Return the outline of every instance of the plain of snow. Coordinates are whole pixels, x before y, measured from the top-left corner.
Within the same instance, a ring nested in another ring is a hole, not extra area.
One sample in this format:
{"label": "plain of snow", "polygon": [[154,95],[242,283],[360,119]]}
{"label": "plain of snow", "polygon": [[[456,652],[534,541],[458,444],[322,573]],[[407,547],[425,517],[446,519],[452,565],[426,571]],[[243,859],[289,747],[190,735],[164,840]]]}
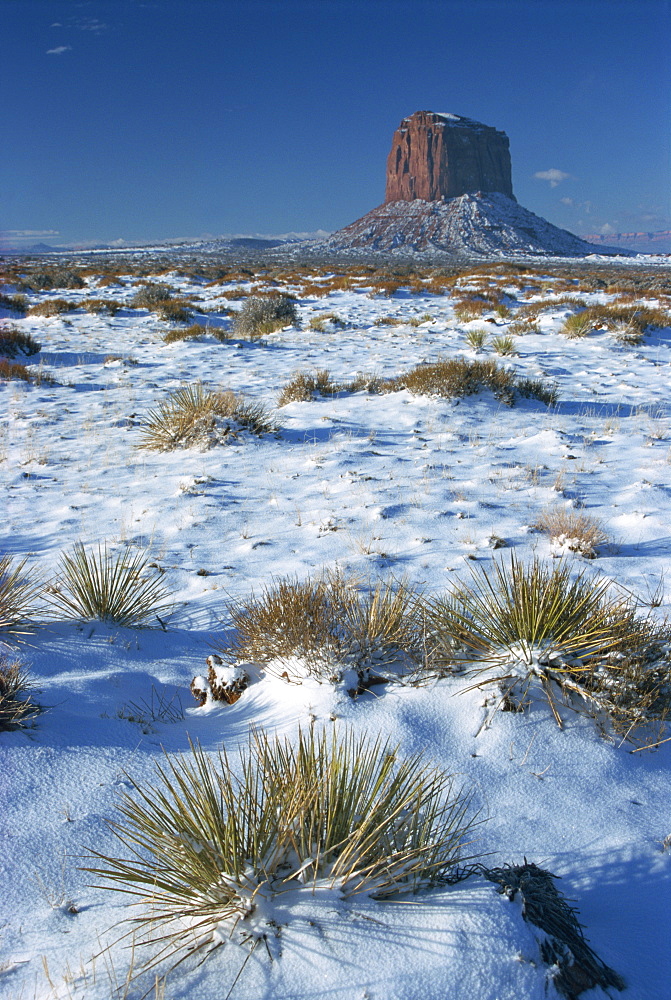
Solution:
{"label": "plain of snow", "polygon": [[[168,632],[59,623],[37,632],[22,649],[42,712],[28,731],[0,734],[0,996],[5,1000],[110,1000],[114,980],[123,985],[130,958],[112,927],[129,913],[122,897],[94,885],[78,867],[89,847],[115,854],[118,847],[107,825],[129,780],[150,781],[162,751],[185,752],[189,736],[213,752],[223,744],[234,761],[252,725],[290,735],[310,723],[387,736],[406,754],[419,750],[472,789],[481,820],[472,848],[492,864],[534,862],[562,877],[558,888],[575,901],[592,947],[629,983],[624,1000],[664,1000],[671,997],[671,851],[662,846],[671,829],[671,743],[646,753],[606,739],[581,715],[558,731],[546,706],[537,703],[525,714],[499,713],[487,729],[481,692],[458,693],[464,682],[449,678],[420,687],[391,685],[353,700],[340,688],[262,675],[233,706],[197,708],[188,690],[225,625],[226,602],[248,596],[279,576],[303,577],[336,567],[363,580],[404,579],[434,594],[509,553],[552,559],[550,539],[529,529],[540,511],[552,505],[580,506],[602,520],[611,540],[592,563],[569,559],[649,600],[666,574],[667,592],[656,614],[668,613],[671,542],[671,328],[647,336],[639,347],[618,345],[606,332],[571,341],[558,333],[568,307],[544,314],[541,332],[516,339],[518,355],[500,361],[519,373],[556,382],[560,401],[553,410],[531,400],[508,409],[484,394],[456,402],[401,393],[377,396],[360,393],[291,404],[277,411],[279,434],[218,447],[159,453],[138,450],[141,418],[170,391],[192,381],[234,390],[274,408],[279,391],[297,370],[328,368],[337,380],[363,371],[391,376],[437,356],[473,356],[464,335],[483,322],[457,323],[447,295],[371,296],[363,288],[299,302],[300,323],[257,342],[162,342],[168,326],[146,311],[125,309],[112,318],[78,311],[52,318],[11,319],[43,344],[35,359],[59,384],[2,383],[4,548],[49,575],[76,541],[147,548],[178,604]],[[419,896],[412,905],[316,891],[278,902],[285,923],[274,962],[257,948],[232,990],[232,1000],[445,1000],[539,1000],[558,996],[539,958],[538,940],[518,909],[485,881],[474,879]],[[224,1000],[248,952],[231,942],[196,968],[184,965],[169,976],[164,996],[173,1000]],[[183,718],[170,722],[130,722],[128,706],[157,696],[183,704]],[[227,304],[227,286],[208,287],[176,275],[161,275],[181,296],[198,295],[203,311]],[[128,277],[123,286],[43,293],[76,300],[93,296],[130,300],[136,290]],[[335,311],[347,327],[318,333],[307,322]],[[421,325],[374,326],[381,315],[408,320],[429,314]],[[145,978],[119,994],[137,1000],[150,985]],[[230,321],[211,312],[209,323],[227,326]],[[608,301],[604,293],[589,293],[586,301]],[[488,328],[505,334],[508,319]]]}

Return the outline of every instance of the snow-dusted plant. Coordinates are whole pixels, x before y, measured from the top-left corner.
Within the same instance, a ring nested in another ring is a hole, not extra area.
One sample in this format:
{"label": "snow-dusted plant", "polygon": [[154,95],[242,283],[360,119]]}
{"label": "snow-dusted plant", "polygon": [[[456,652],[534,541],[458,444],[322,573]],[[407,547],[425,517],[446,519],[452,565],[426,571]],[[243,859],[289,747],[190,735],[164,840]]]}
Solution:
{"label": "snow-dusted plant", "polygon": [[78,541],[70,554],[62,554],[58,574],[49,589],[48,599],[58,617],[83,621],[100,621],[126,627],[155,627],[161,625],[160,617],[169,615],[172,606],[168,593],[159,576],[147,573],[149,556],[141,551],[134,551],[127,547],[115,554],[106,545],[88,548]]}
{"label": "snow-dusted plant", "polygon": [[26,559],[16,563],[11,555],[0,556],[0,639],[16,640],[22,635],[31,631],[34,617],[36,615],[38,598],[42,589],[42,585],[34,574],[26,568]]}
{"label": "snow-dusted plant", "polygon": [[521,707],[534,692],[545,696],[559,725],[563,723],[558,709],[564,698],[572,699],[574,705],[593,713],[605,712],[621,731],[629,719],[628,734],[654,720],[663,721],[671,708],[671,630],[637,613],[637,602],[613,593],[608,579],[587,576],[584,571],[574,575],[570,563],[545,564],[536,558],[526,566],[512,554],[508,562],[494,562],[493,572],[472,568],[472,585],[461,583],[446,597],[433,601],[428,610],[433,665],[439,669],[465,669],[475,679],[471,687],[497,686],[501,694],[500,706]]}
{"label": "snow-dusted plant", "polygon": [[276,430],[276,426],[263,404],[246,401],[232,392],[208,390],[199,383],[177,389],[157,407],[149,412],[142,424],[143,437],[139,447],[154,450],[163,451],[191,447],[208,448],[235,438],[243,431],[259,435]]}
{"label": "snow-dusted plant", "polygon": [[321,680],[340,681],[351,670],[350,689],[366,687],[373,667],[379,668],[393,661],[403,661],[406,667],[421,660],[424,650],[423,615],[417,593],[407,583],[381,582],[364,592],[338,574],[327,574],[321,578],[298,581],[292,578],[278,579],[264,589],[259,596],[252,594],[247,601],[232,603],[228,610],[235,631],[229,645],[219,650],[227,660],[254,660],[269,664],[276,663],[281,671],[307,673]]}
{"label": "snow-dusted plant", "polygon": [[380,900],[401,892],[417,892],[455,874],[464,846],[476,820],[470,796],[456,786],[453,776],[423,763],[419,753],[403,761],[388,742],[310,729],[293,744],[287,739],[253,732],[238,775],[224,750],[213,756],[194,744],[188,756],[167,756],[154,785],[142,786],[133,782],[134,793],[125,793],[119,807],[122,820],[111,827],[126,850],[121,858],[92,851],[95,862],[85,869],[99,877],[105,887],[133,896],[141,911],[133,922],[140,927],[140,942],[156,945],[150,964],[169,958],[176,962],[190,952],[211,950],[231,940],[253,944],[280,934],[280,925],[291,920],[291,905],[316,890],[333,892],[333,904],[344,897],[362,892]]}
{"label": "snow-dusted plant", "polygon": [[483,328],[479,328],[477,329],[469,330],[466,334],[466,343],[476,352],[482,351],[488,338],[488,332]]}
{"label": "snow-dusted plant", "polygon": [[236,315],[233,322],[233,331],[236,336],[253,339],[266,335],[284,327],[295,324],[298,318],[294,300],[286,295],[271,294],[262,296],[250,296]]}
{"label": "snow-dusted plant", "polygon": [[553,556],[562,556],[571,552],[590,559],[596,558],[598,546],[607,542],[608,537],[599,520],[587,514],[563,507],[553,507],[541,512],[533,526],[550,537],[551,547]]}
{"label": "snow-dusted plant", "polygon": [[29,692],[30,686],[27,670],[17,661],[11,659],[4,655],[0,655],[0,731],[21,728],[27,724],[39,711],[31,700]]}

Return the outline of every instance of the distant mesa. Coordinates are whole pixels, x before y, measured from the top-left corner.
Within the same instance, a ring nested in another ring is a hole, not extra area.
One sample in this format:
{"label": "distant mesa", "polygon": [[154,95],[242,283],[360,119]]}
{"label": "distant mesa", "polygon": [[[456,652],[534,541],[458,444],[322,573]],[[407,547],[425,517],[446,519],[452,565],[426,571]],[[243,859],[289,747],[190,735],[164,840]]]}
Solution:
{"label": "distant mesa", "polygon": [[457,255],[476,256],[529,255],[582,256],[598,253],[621,252],[609,247],[596,248],[568,231],[559,228],[519,205],[513,194],[508,136],[503,131],[457,114],[418,111],[403,120],[394,134],[387,162],[385,202],[320,243],[314,248],[333,252],[366,251],[429,255]]}

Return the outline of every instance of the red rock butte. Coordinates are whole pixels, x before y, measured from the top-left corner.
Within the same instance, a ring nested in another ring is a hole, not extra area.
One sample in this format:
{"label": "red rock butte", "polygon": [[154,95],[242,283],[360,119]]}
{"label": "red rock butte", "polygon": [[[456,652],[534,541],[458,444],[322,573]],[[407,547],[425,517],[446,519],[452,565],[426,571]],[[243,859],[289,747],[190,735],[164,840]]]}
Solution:
{"label": "red rock butte", "polygon": [[504,132],[471,119],[454,114],[418,111],[403,120],[394,134],[387,164],[385,203],[416,200],[439,201],[458,197],[464,194],[498,192],[514,200],[512,185],[509,140]]}

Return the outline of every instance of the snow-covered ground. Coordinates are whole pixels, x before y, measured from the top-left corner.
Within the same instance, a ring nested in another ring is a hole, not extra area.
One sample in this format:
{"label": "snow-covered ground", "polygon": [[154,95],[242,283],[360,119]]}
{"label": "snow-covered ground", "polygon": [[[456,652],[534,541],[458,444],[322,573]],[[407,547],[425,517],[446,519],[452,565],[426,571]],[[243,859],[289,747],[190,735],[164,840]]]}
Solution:
{"label": "snow-covered ground", "polygon": [[[552,407],[527,399],[508,409],[487,393],[454,401],[401,392],[379,395],[364,392],[291,403],[277,410],[278,435],[242,436],[223,447],[156,452],[138,449],[143,416],[186,382],[233,390],[274,410],[279,392],[297,370],[328,369],[337,381],[364,372],[389,377],[437,357],[496,358],[489,346],[476,356],[465,337],[472,328],[504,335],[514,317],[457,322],[448,294],[371,295],[365,286],[299,301],[300,323],[256,341],[162,341],[168,325],[148,311],[126,308],[113,317],[76,311],[53,317],[11,317],[11,325],[36,337],[43,351],[27,361],[55,377],[56,383],[1,382],[4,548],[49,576],[76,541],[146,548],[178,606],[167,631],[58,623],[37,631],[21,649],[42,710],[31,729],[0,733],[0,998],[103,1000],[118,995],[138,1000],[151,985],[146,978],[124,987],[129,966],[142,960],[114,941],[128,904],[79,869],[86,851],[118,852],[108,823],[129,780],[151,781],[162,751],[186,752],[189,737],[211,752],[224,746],[235,761],[252,725],[291,736],[310,723],[388,737],[407,755],[422,749],[427,761],[459,776],[481,813],[472,849],[493,866],[530,860],[562,877],[557,886],[575,902],[594,951],[626,979],[628,1000],[671,998],[671,850],[663,846],[671,831],[671,742],[647,752],[602,736],[590,719],[577,714],[559,731],[546,704],[537,701],[525,714],[499,712],[488,726],[481,690],[459,693],[464,679],[446,678],[418,686],[389,684],[353,699],[339,687],[262,674],[234,705],[196,707],[188,688],[225,625],[226,606],[284,575],[301,579],[335,567],[365,582],[395,578],[437,594],[500,557],[553,559],[552,540],[530,527],[547,507],[579,509],[601,520],[608,538],[591,563],[569,554],[576,567],[605,577],[653,604],[660,619],[671,609],[671,327],[647,334],[640,346],[622,345],[604,331],[573,341],[559,333],[568,305],[543,313],[539,332],[515,338],[517,354],[497,360],[517,373],[557,384],[559,403]],[[539,1000],[558,996],[522,910],[483,879],[475,878],[398,902],[307,891],[285,905],[280,954],[273,961],[258,947],[235,980],[249,951],[234,943],[215,951],[197,968],[183,964],[150,996],[184,1000],[244,1000],[365,1000]],[[159,277],[183,297],[195,296],[213,326],[231,324],[212,308],[244,302],[225,294],[244,285],[210,287],[175,274]],[[136,290],[129,276],[121,286],[32,294],[31,304],[49,297],[131,299]],[[176,694],[184,710],[140,722],[132,705]],[[309,329],[311,318],[335,311],[346,326]],[[541,295],[513,277],[510,291],[527,302]],[[582,294],[587,302],[608,302],[614,297],[602,291]],[[373,325],[383,315],[403,321],[393,326]]]}

